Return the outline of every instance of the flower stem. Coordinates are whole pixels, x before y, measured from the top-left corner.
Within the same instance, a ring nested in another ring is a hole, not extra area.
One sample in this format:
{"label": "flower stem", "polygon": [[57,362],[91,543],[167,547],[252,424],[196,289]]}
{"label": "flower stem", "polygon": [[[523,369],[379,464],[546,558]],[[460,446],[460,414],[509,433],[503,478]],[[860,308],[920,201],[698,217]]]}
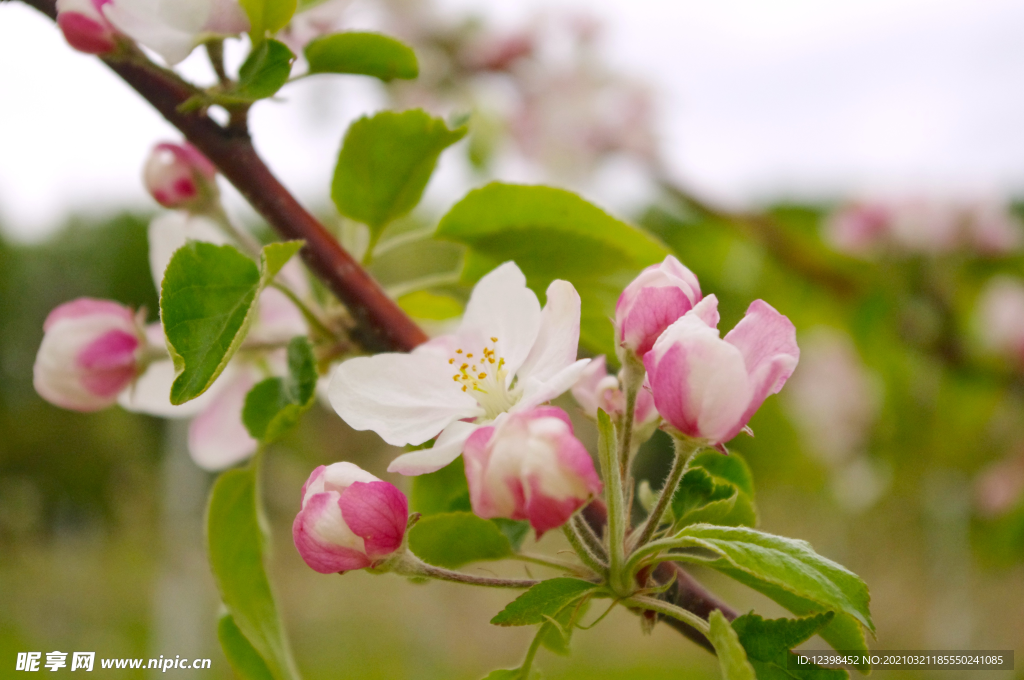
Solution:
{"label": "flower stem", "polygon": [[529,680],[531,667],[535,657],[538,651],[546,628],[548,624],[542,624],[528,649],[527,654],[520,669],[519,680]]}
{"label": "flower stem", "polygon": [[427,578],[471,585],[502,588],[529,588],[539,583],[540,581],[529,579],[508,579],[476,576],[450,570],[425,563],[409,551],[389,566],[392,572],[406,576]]}
{"label": "flower stem", "polygon": [[600,562],[606,564],[608,560],[608,554],[602,542],[586,519],[582,514],[576,514],[572,520],[572,527],[585,544],[597,558]]}
{"label": "flower stem", "polygon": [[605,575],[607,572],[607,566],[595,555],[578,534],[572,522],[563,525],[563,532],[582,562],[597,574]]}
{"label": "flower stem", "polygon": [[414,243],[431,238],[436,232],[435,227],[431,227],[411,230],[390,238],[375,245],[372,251],[374,259],[392,250],[408,244]]}
{"label": "flower stem", "polygon": [[295,305],[309,325],[324,339],[336,339],[338,334],[331,330],[321,318],[287,286],[276,281],[272,281],[270,285],[281,292]]}
{"label": "flower stem", "polygon": [[699,616],[685,609],[661,600],[651,597],[638,595],[623,600],[623,604],[652,611],[674,618],[687,624],[706,636],[710,633],[709,623]]}
{"label": "flower stem", "polygon": [[577,575],[586,578],[593,577],[589,569],[585,569],[577,565],[540,555],[521,553],[516,553],[511,559],[527,563],[535,564]]}
{"label": "flower stem", "polygon": [[621,375],[623,388],[625,393],[625,411],[619,431],[619,459],[620,473],[623,479],[628,479],[629,473],[629,465],[632,449],[632,440],[637,396],[645,374],[643,366],[634,358],[628,355],[624,357]]}
{"label": "flower stem", "polygon": [[599,458],[606,489],[608,516],[609,586],[615,594],[625,597],[631,595],[634,589],[623,569],[625,558],[624,538],[626,517],[624,509],[622,478],[620,474],[614,443],[614,432],[610,418],[604,411],[599,409],[598,416],[599,442],[598,440]]}
{"label": "flower stem", "polygon": [[386,290],[389,296],[396,299],[408,293],[429,288],[440,286],[457,284],[461,278],[461,272],[450,272],[438,274],[430,275],[389,286]]}
{"label": "flower stem", "polygon": [[697,440],[675,436],[675,458],[671,469],[654,508],[649,515],[641,531],[633,545],[637,547],[641,547],[648,543],[660,524],[692,457],[702,446]]}

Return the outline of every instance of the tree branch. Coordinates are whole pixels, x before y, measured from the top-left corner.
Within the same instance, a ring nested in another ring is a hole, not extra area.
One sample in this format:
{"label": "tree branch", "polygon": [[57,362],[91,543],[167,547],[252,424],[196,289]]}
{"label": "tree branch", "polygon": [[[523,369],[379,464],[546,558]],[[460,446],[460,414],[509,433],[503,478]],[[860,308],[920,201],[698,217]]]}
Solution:
{"label": "tree branch", "polygon": [[[307,265],[348,308],[357,323],[351,337],[369,351],[408,351],[425,341],[426,336],[369,275],[340,245],[330,232],[297,201],[272,173],[257,153],[244,125],[233,124],[225,129],[202,112],[183,113],[178,108],[197,92],[194,88],[171,71],[155,66],[137,48],[128,48],[126,56],[102,58],[107,65],[152,105],[194,145],[210,159],[265,220],[285,239],[303,239],[307,245],[300,252]],[[56,18],[55,0],[22,0],[52,19]]]}

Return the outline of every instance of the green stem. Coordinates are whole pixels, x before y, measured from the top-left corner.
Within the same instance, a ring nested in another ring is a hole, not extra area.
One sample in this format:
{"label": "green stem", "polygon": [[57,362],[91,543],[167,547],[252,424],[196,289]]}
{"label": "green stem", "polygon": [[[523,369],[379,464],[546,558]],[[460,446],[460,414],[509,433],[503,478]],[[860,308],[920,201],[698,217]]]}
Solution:
{"label": "green stem", "polygon": [[530,671],[532,667],[533,662],[538,651],[546,628],[548,624],[542,624],[528,649],[527,654],[520,669],[519,680],[529,680]]}
{"label": "green stem", "polygon": [[512,559],[523,562],[535,564],[573,574],[585,578],[593,577],[589,570],[581,569],[580,566],[543,556],[523,553],[518,553],[511,558]]}
{"label": "green stem", "polygon": [[672,468],[664,485],[655,506],[649,515],[641,531],[633,545],[637,547],[641,547],[648,543],[660,524],[693,455],[704,446],[699,441],[690,438],[674,437],[675,449],[675,457]]}
{"label": "green stem", "polygon": [[400,283],[386,288],[388,295],[393,298],[397,298],[408,293],[428,288],[440,286],[457,284],[461,279],[461,272],[451,272],[447,273],[426,276],[416,279]]}
{"label": "green stem", "polygon": [[376,258],[392,250],[408,244],[414,243],[431,238],[436,232],[434,227],[411,230],[390,238],[376,245],[373,249],[373,257]]}
{"label": "green stem", "polygon": [[619,431],[619,457],[620,473],[624,480],[629,477],[629,465],[632,449],[632,442],[637,396],[645,374],[645,369],[635,357],[627,354],[623,359],[623,368],[621,373],[622,385],[625,395],[625,411]]}
{"label": "green stem", "polygon": [[285,295],[299,310],[309,325],[314,328],[321,337],[326,339],[331,338],[336,338],[337,334],[329,328],[323,320],[292,291],[289,287],[276,281],[272,281],[270,285]]}
{"label": "green stem", "polygon": [[638,595],[623,600],[623,604],[653,611],[674,618],[687,624],[706,636],[710,633],[709,623],[699,616],[682,608],[652,597]]}
{"label": "green stem", "polygon": [[406,552],[400,559],[390,565],[391,571],[404,576],[420,577],[478,586],[502,588],[529,588],[541,582],[530,579],[508,579],[476,576],[453,571],[425,563],[410,552]]}
{"label": "green stem", "polygon": [[259,260],[262,250],[262,246],[257,239],[248,232],[238,227],[230,218],[224,209],[222,204],[217,200],[207,215],[212,219],[248,254],[255,259]]}
{"label": "green stem", "polygon": [[670,537],[650,542],[636,549],[630,556],[625,566],[625,571],[633,575],[643,566],[650,566],[666,561],[679,561],[686,557],[688,553],[682,552],[663,555],[651,560],[646,559],[651,556],[666,550],[692,548],[693,553],[706,555],[706,551],[701,552],[701,550],[676,538]]}
{"label": "green stem", "polygon": [[609,585],[614,593],[623,597],[629,596],[635,590],[623,570],[625,555],[624,537],[626,516],[624,509],[622,480],[614,447],[614,431],[609,417],[604,411],[599,409],[598,416],[599,442],[598,440],[599,458],[605,483],[608,515],[609,559]]}
{"label": "green stem", "polygon": [[572,520],[572,525],[577,535],[582,539],[584,543],[598,559],[602,563],[606,564],[608,560],[608,554],[601,540],[595,533],[593,529],[583,516],[582,514],[576,514]]}
{"label": "green stem", "polygon": [[594,554],[577,533],[571,522],[563,525],[563,532],[578,556],[583,563],[597,574],[603,575],[607,574],[607,565],[602,563],[598,557]]}

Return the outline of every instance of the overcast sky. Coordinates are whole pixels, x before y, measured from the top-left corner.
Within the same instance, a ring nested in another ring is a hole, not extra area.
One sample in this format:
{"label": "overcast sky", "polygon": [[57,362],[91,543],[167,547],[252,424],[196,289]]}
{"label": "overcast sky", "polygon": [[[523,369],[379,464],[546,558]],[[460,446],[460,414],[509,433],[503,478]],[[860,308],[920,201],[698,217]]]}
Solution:
{"label": "overcast sky", "polygon": [[[440,0],[446,11],[483,13],[508,26],[525,22],[538,8],[578,7],[605,19],[604,47],[612,65],[651,83],[659,94],[659,131],[674,172],[709,195],[741,205],[778,197],[815,198],[878,192],[949,192],[998,196],[1024,192],[1024,6],[1020,0],[670,0]],[[177,136],[166,123],[93,59],[69,50],[52,24],[19,2],[0,3],[0,221],[11,235],[29,239],[41,237],[69,211],[125,205],[151,208],[138,180],[141,163],[153,142]],[[262,104],[255,109],[254,136],[274,170],[308,203],[325,201],[328,177],[346,121],[378,105],[371,88],[350,83],[340,113],[329,120],[310,120],[308,107]],[[307,83],[293,86],[288,97],[301,102]]]}

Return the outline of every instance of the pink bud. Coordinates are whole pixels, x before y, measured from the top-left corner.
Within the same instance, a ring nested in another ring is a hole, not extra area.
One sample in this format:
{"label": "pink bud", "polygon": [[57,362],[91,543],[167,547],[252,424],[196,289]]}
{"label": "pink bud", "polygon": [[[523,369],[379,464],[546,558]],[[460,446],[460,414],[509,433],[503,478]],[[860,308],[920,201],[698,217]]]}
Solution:
{"label": "pink bud", "polygon": [[59,306],[50,313],[44,324],[44,336],[34,364],[34,385],[37,392],[47,401],[64,408],[79,411],[95,411],[114,404],[119,393],[135,379],[140,369],[139,356],[144,345],[144,336],[132,310],[115,302],[88,298],[80,298]]}
{"label": "pink bud", "polygon": [[[596,418],[598,408],[604,411],[614,420],[622,417],[626,410],[625,396],[621,389],[618,378],[607,373],[605,356],[597,356],[584,370],[576,384],[571,388],[572,394],[587,415],[592,418]],[[634,422],[638,427],[651,422],[658,418],[651,393],[644,388],[638,391],[634,414]]]}
{"label": "pink bud", "polygon": [[112,0],[57,0],[57,23],[71,47],[84,53],[100,55],[110,53],[116,47],[117,33],[113,26],[109,23],[103,14],[102,7]]}
{"label": "pink bud", "polygon": [[670,254],[661,264],[649,266],[628,285],[618,299],[615,314],[616,341],[619,346],[641,357],[648,351],[666,328],[689,311],[702,297],[698,281],[695,275]]}
{"label": "pink bud", "polygon": [[143,175],[146,188],[158,203],[165,207],[173,209],[184,209],[196,212],[203,212],[205,207],[219,194],[215,182],[216,168],[210,161],[191,145],[186,142],[182,144],[161,143],[154,148],[146,163]]}
{"label": "pink bud", "polygon": [[656,407],[667,422],[681,434],[705,440],[709,444],[725,443],[741,431],[768,395],[778,392],[795,369],[799,356],[794,327],[788,319],[760,299],[752,303],[740,323],[723,339],[719,338],[717,299],[711,294],[664,332],[644,359]]}
{"label": "pink bud", "polygon": [[484,519],[501,517],[517,520],[528,519],[539,537],[548,530],[561,526],[602,487],[591,458],[583,444],[575,437],[567,414],[557,407],[540,407],[527,411],[510,414],[496,425],[479,428],[468,439],[462,451],[473,511]]}
{"label": "pink bud", "polygon": [[293,524],[293,540],[303,560],[314,570],[321,573],[344,572],[373,566],[401,548],[408,521],[408,501],[405,495],[392,484],[382,481],[352,463],[341,462],[316,468],[303,487],[302,507]]}

